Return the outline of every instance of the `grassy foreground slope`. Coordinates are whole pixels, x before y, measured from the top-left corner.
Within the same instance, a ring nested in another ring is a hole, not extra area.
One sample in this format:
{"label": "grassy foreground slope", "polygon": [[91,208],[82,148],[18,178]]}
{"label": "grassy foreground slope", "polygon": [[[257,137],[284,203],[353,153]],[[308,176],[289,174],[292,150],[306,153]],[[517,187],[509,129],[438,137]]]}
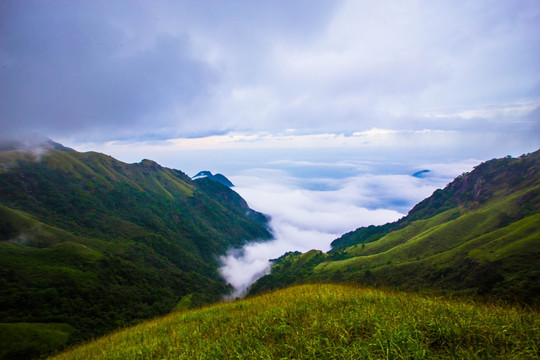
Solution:
{"label": "grassy foreground slope", "polygon": [[304,254],[289,253],[276,260],[271,273],[257,281],[250,290],[251,294],[288,285],[310,282],[345,282],[416,290],[435,289],[439,291],[464,293],[540,306],[540,150],[518,159],[508,158],[489,161],[478,166],[471,173],[462,175],[445,188],[436,192],[413,208],[407,216],[394,223],[358,229],[333,242],[333,249],[327,253],[313,250]]}
{"label": "grassy foreground slope", "polygon": [[218,300],[231,289],[218,272],[219,256],[231,247],[241,245],[246,241],[269,238],[264,216],[250,209],[244,200],[229,188],[209,179],[193,181],[181,171],[164,167],[147,159],[135,164],[126,164],[106,155],[92,152],[80,153],[51,142],[43,146],[25,151],[6,146],[0,153],[0,332],[10,336],[0,336],[0,359],[22,359],[48,353],[65,345],[98,336],[115,329],[170,312],[186,296],[190,307]]}
{"label": "grassy foreground slope", "polygon": [[217,304],[202,309],[176,313],[120,331],[53,357],[51,359],[274,359],[441,359],[446,358],[469,359],[535,359],[539,357],[540,322],[539,313],[516,308],[496,306],[416,294],[342,285],[319,284],[298,286],[230,303]]}

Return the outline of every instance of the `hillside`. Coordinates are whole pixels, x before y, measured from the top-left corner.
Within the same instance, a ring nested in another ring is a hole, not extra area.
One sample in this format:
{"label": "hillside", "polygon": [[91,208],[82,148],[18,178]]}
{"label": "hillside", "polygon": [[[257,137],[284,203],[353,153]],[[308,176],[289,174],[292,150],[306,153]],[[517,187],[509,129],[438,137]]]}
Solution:
{"label": "hillside", "polygon": [[176,313],[123,330],[53,357],[51,359],[163,359],[400,359],[538,359],[538,351],[540,318],[536,312],[515,308],[478,304],[472,301],[452,300],[440,297],[359,287],[325,284],[298,286],[230,303],[221,303],[197,310]]}
{"label": "hillside", "polygon": [[4,358],[24,358],[48,351],[171,311],[181,299],[189,297],[192,307],[218,300],[231,289],[218,273],[218,257],[231,247],[259,239],[270,239],[265,216],[250,209],[244,200],[229,188],[209,179],[192,180],[181,171],[165,168],[148,159],[135,164],[126,164],[106,155],[92,152],[80,153],[49,141],[45,146],[22,150],[11,144],[0,151],[0,339],[0,348],[9,349],[22,338],[26,346],[4,354]]}
{"label": "hillside", "polygon": [[257,281],[250,290],[251,294],[295,284],[314,282],[347,282],[406,289],[423,290],[429,289],[446,292],[468,294],[538,305],[540,298],[540,151],[516,159],[512,158],[496,159],[480,164],[470,173],[464,174],[414,207],[407,216],[398,221],[380,226],[365,227],[344,235],[332,243],[333,249],[327,253],[315,250],[303,254],[289,253],[275,260],[271,273]]}

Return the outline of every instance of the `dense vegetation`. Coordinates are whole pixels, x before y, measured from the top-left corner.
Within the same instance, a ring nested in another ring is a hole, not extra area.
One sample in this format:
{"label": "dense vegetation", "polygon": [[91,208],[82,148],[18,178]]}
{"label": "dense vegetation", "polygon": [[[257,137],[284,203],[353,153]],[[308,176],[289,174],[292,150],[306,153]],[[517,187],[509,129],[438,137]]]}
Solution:
{"label": "dense vegetation", "polygon": [[419,290],[433,289],[438,291],[467,294],[535,305],[540,305],[540,172],[540,150],[518,159],[508,158],[489,161],[479,165],[470,173],[461,175],[444,189],[435,191],[433,195],[416,205],[407,216],[394,223],[358,229],[332,242],[333,249],[327,253],[313,250],[304,254],[289,253],[276,260],[271,274],[260,279],[250,290],[251,294],[299,283],[316,282],[345,282]]}
{"label": "dense vegetation", "polygon": [[44,150],[24,151],[6,147],[0,154],[0,324],[0,358],[24,358],[51,351],[67,344],[97,336],[118,328],[169,312],[183,299],[190,299],[189,306],[195,306],[218,300],[231,289],[218,273],[218,256],[233,246],[241,246],[245,241],[270,238],[265,217],[249,209],[244,200],[229,188],[209,179],[192,180],[182,172],[162,167],[153,161],[145,160],[137,164],[126,164],[99,153],[79,153],[55,143]]}
{"label": "dense vegetation", "polygon": [[59,355],[52,359],[188,359],[445,359],[537,359],[539,355],[540,331],[540,319],[537,312],[510,307],[480,304],[465,300],[450,300],[446,298],[368,288],[326,284],[298,286],[230,303],[222,303],[202,309],[176,313],[123,330]]}

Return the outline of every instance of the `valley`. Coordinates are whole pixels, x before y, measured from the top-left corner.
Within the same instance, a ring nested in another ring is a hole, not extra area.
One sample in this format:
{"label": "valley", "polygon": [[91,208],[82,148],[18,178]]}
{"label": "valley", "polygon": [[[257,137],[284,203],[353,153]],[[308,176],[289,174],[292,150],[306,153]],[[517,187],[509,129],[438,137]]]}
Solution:
{"label": "valley", "polygon": [[413,207],[406,217],[384,225],[361,227],[334,240],[330,251],[289,252],[274,260],[271,272],[251,285],[247,299],[224,303],[219,301],[234,290],[219,274],[220,256],[251,241],[268,241],[272,236],[268,228],[268,217],[249,208],[224,176],[203,172],[191,179],[181,171],[165,168],[150,160],[128,165],[98,152],[80,153],[51,141],[38,152],[8,148],[0,152],[0,212],[1,318],[2,359],[35,358],[74,347],[56,358],[82,359],[105,358],[127,359],[166,358],[347,358],[359,356],[364,358],[397,357],[533,358],[537,355],[540,254],[540,151],[516,158],[494,159],[480,164]]}
{"label": "valley", "polygon": [[540,167],[540,151],[516,159],[508,158],[491,160],[477,166],[472,172],[462,175],[415,206],[408,215],[395,222],[379,226],[363,227],[346,234],[332,242],[332,249],[326,253],[314,249],[305,253],[289,253],[275,260],[271,273],[258,280],[250,289],[251,294],[300,283],[321,282],[342,282],[422,291],[431,290],[441,293],[462,294],[489,299],[503,299],[511,302],[539,306],[540,282]]}

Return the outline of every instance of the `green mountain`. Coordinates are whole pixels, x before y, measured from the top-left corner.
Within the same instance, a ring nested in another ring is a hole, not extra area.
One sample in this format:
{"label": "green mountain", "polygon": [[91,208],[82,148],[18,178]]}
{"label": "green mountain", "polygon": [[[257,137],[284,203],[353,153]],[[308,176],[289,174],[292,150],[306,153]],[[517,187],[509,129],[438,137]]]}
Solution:
{"label": "green mountain", "polygon": [[295,284],[314,282],[346,282],[415,290],[431,289],[441,292],[468,294],[538,305],[540,301],[540,193],[540,151],[518,158],[494,159],[478,165],[472,172],[461,175],[443,189],[435,191],[433,195],[416,205],[407,216],[398,221],[380,226],[363,227],[344,235],[332,243],[333,248],[327,253],[315,250],[304,253],[288,253],[275,260],[271,273],[258,280],[250,289],[251,294]]}
{"label": "green mountain", "polygon": [[50,141],[44,146],[21,149],[15,144],[4,146],[0,152],[0,341],[0,358],[24,358],[51,351],[71,343],[97,336],[118,328],[170,312],[181,300],[184,307],[192,307],[218,300],[232,289],[218,273],[219,256],[232,246],[240,246],[247,241],[270,239],[265,216],[252,210],[237,193],[217,182],[207,179],[192,180],[181,171],[165,168],[148,159],[135,164],[126,164],[106,155],[94,152],[80,153]]}

